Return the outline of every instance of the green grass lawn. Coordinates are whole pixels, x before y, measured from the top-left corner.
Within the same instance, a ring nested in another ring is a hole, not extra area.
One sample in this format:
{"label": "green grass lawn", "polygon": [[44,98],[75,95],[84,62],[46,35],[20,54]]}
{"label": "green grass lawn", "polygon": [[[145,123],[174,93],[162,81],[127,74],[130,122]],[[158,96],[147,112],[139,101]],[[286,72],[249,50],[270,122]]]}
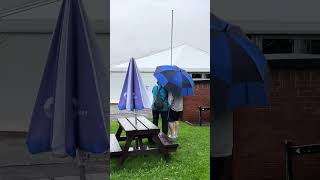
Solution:
{"label": "green grass lawn", "polygon": [[[210,172],[210,141],[209,137],[210,129],[209,127],[201,127],[191,126],[183,122],[180,122],[180,127],[177,142],[179,146],[176,153],[172,153],[169,160],[164,159],[163,156],[157,155],[151,155],[143,157],[129,157],[120,168],[117,164],[116,159],[111,159],[110,170],[111,171],[110,176],[111,180],[121,180],[125,179],[136,180],[134,179],[145,180],[161,179],[170,180],[208,180]],[[118,127],[118,123],[115,121],[111,121],[111,132],[115,133]]]}

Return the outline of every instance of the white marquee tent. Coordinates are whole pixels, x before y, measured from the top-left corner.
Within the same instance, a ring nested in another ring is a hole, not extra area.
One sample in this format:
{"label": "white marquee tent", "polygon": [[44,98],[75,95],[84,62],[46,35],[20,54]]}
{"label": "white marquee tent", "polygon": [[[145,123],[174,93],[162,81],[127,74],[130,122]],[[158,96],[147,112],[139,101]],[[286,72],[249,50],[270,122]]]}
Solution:
{"label": "white marquee tent", "polygon": [[[185,70],[190,73],[204,73],[206,74],[210,72],[210,56],[208,52],[186,45],[179,45],[181,46],[174,47],[172,51],[172,64],[177,66]],[[150,98],[152,97],[151,91],[157,80],[153,77],[153,73],[157,66],[164,65],[171,65],[171,49],[167,49],[162,51],[141,58],[137,58],[136,61],[138,67],[145,85],[149,94]],[[110,99],[111,103],[117,103],[119,99],[122,88],[124,81],[125,76],[129,62],[125,62],[111,67],[110,82],[111,87],[110,94]]]}

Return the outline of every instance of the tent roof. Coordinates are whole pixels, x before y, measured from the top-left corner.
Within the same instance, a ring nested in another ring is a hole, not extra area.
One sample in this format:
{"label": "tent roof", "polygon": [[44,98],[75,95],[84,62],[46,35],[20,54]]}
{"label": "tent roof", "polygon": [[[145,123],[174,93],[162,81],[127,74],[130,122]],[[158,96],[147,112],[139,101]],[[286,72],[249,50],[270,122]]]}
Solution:
{"label": "tent roof", "polygon": [[[210,72],[210,56],[208,52],[189,46],[184,44],[173,48],[172,53],[172,63],[177,66],[189,72]],[[154,72],[157,66],[164,65],[170,65],[171,63],[170,59],[171,55],[171,51],[170,48],[151,55],[136,59],[136,62],[140,72]],[[111,69],[112,72],[122,72],[126,71],[128,66],[129,62],[125,62],[118,65],[113,66]]]}
{"label": "tent roof", "polygon": [[[55,25],[62,2],[62,0],[0,0],[0,32],[5,33],[15,32],[19,32],[44,33],[52,33]],[[93,25],[94,30],[98,33],[108,33],[109,26],[108,19],[106,15],[106,11],[108,3],[104,0],[83,0],[84,6],[89,17]]]}

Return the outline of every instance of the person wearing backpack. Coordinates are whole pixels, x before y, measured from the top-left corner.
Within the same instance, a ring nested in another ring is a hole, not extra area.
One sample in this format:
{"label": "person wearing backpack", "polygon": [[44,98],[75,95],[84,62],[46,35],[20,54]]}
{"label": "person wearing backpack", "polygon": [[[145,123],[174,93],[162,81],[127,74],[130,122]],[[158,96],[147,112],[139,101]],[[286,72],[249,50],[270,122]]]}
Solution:
{"label": "person wearing backpack", "polygon": [[167,136],[168,132],[168,118],[167,120],[168,114],[168,93],[166,89],[164,88],[157,82],[157,85],[154,86],[152,90],[153,98],[152,108],[153,120],[153,125],[154,123],[157,127],[158,125],[159,117],[161,114],[162,124],[162,132],[166,134]]}

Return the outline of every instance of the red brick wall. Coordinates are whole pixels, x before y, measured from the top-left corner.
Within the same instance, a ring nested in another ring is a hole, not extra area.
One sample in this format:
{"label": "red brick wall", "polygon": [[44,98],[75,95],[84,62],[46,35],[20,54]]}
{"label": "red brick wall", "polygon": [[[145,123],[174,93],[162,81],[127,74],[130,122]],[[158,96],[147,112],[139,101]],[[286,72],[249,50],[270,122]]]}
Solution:
{"label": "red brick wall", "polygon": [[[292,140],[295,145],[305,144],[320,143],[320,69],[272,69],[272,77],[271,100],[270,106],[266,108],[248,109],[243,109],[234,113],[234,136],[233,169],[233,180],[285,180],[284,151],[284,141],[288,139]],[[320,154],[314,154],[303,157],[295,158],[293,162],[294,180],[309,180],[320,179]]]}
{"label": "red brick wall", "polygon": [[[183,120],[193,123],[198,123],[199,117],[199,112],[198,108],[199,106],[203,106],[210,107],[210,81],[195,81],[195,95],[193,96],[184,97],[184,103]],[[202,114],[203,119],[202,117],[203,122],[207,122],[209,121],[210,111],[204,111]]]}

